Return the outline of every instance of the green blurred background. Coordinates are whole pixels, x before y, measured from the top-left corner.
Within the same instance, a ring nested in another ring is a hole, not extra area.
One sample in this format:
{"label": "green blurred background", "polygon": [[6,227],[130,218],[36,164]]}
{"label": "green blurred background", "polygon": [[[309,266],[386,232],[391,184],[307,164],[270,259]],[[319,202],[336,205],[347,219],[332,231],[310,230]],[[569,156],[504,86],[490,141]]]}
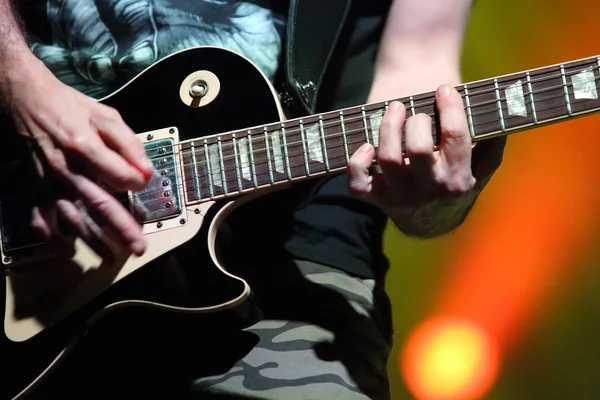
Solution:
{"label": "green blurred background", "polygon": [[[498,373],[483,399],[600,399],[600,253],[598,249],[600,220],[600,117],[592,116],[516,134],[509,138],[503,165],[481,197],[466,223],[452,234],[435,240],[423,241],[407,239],[390,227],[386,235],[386,251],[392,262],[387,288],[393,304],[395,345],[389,367],[394,399],[414,399],[400,366],[405,344],[420,324],[441,313],[449,313],[472,322],[497,344],[500,362]],[[463,57],[463,81],[469,82],[600,54],[600,1],[516,0],[492,1],[478,0],[474,7],[467,33]],[[459,350],[446,363],[451,370],[462,362]]]}

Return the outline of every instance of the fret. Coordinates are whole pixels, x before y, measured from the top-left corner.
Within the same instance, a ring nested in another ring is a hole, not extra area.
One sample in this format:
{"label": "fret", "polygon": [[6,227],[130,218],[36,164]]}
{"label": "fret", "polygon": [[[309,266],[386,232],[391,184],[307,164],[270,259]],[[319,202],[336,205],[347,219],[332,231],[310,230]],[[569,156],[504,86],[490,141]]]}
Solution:
{"label": "fret", "polygon": [[[190,160],[193,180],[195,188],[194,192],[196,201],[202,198],[200,190],[200,184],[197,167],[197,158],[196,156],[194,142],[191,142],[190,151]],[[184,165],[186,162],[184,158]]]}
{"label": "fret", "polygon": [[210,176],[206,170],[206,161],[204,155],[204,149],[202,145],[203,144],[197,145],[197,142],[194,142],[193,153],[195,160],[195,169],[199,184],[199,191],[200,195],[198,200],[212,197],[211,196],[210,187],[208,180]]}
{"label": "fret", "polygon": [[568,112],[565,99],[563,93],[563,83],[559,67],[550,67],[532,71],[530,75],[531,89],[529,89],[532,93],[535,100],[535,105],[537,123],[544,122],[565,116]]}
{"label": "fret", "polygon": [[270,150],[268,142],[268,136],[265,134],[264,127],[257,127],[252,134],[251,160],[254,165],[256,180],[258,186],[271,185],[275,182],[273,174],[272,165],[270,154]]}
{"label": "fret", "polygon": [[535,104],[534,99],[533,91],[531,81],[531,77],[529,72],[526,72],[527,87],[528,87],[530,101],[530,105],[532,113],[533,121],[537,125],[538,121]]}
{"label": "fret", "polygon": [[252,134],[251,130],[247,130],[248,148],[248,154],[250,159],[250,163],[251,175],[254,187],[258,187],[259,186],[258,181],[255,161],[254,157],[254,153],[252,139]]}
{"label": "fret", "polygon": [[[376,141],[374,136],[373,140],[373,143],[375,147],[378,147],[379,143],[379,133],[381,124],[384,114],[388,112],[389,107],[389,103],[387,100],[384,104],[384,110],[385,110],[380,119],[378,119],[376,133],[377,131],[377,139]],[[402,102],[399,100],[398,100],[398,101]]]}
{"label": "fret", "polygon": [[291,121],[286,121],[285,136],[285,149],[288,155],[287,162],[289,169],[290,179],[307,175],[306,166],[307,161],[304,155],[304,141],[302,138],[299,120],[293,120]]}
{"label": "fret", "polygon": [[469,95],[468,85],[463,85],[464,93],[464,97],[466,106],[467,114],[467,118],[471,137],[475,137],[475,130],[473,122],[473,118],[472,113]]}
{"label": "fret", "polygon": [[435,116],[437,111],[435,107],[435,92],[430,92],[409,97],[409,107],[412,115],[420,114],[421,113],[426,114],[432,116],[432,133],[434,137],[434,144],[437,145],[439,144],[439,136],[437,132],[436,122],[436,118]]}
{"label": "fret", "polygon": [[292,176],[290,164],[290,160],[288,152],[288,147],[287,143],[286,134],[285,124],[281,122],[281,131],[283,146],[286,168],[287,178],[292,180]]}
{"label": "fret", "polygon": [[342,124],[343,116],[343,112],[329,112],[319,115],[319,125],[321,129],[322,139],[322,143],[324,150],[325,171],[340,168],[346,166],[349,158],[347,151],[347,143],[345,135],[345,128]]}
{"label": "fret", "polygon": [[242,188],[246,189],[257,186],[255,182],[254,176],[254,172],[252,170],[252,165],[250,157],[250,151],[248,134],[247,132],[239,138],[236,137],[236,149],[238,156],[241,173]]}
{"label": "fret", "polygon": [[577,114],[591,110],[600,107],[600,101],[598,93],[598,65],[595,59],[590,60],[586,60],[570,63],[564,67],[567,83],[566,87],[568,88],[572,114]]}
{"label": "fret", "polygon": [[364,129],[365,137],[365,143],[370,143],[369,136],[367,119],[365,106],[361,107],[362,120]]}
{"label": "fret", "polygon": [[243,186],[241,178],[240,167],[239,156],[237,138],[234,132],[232,135],[233,150],[234,154],[235,172],[238,189],[239,191],[243,191]]}
{"label": "fret", "polygon": [[503,118],[498,118],[502,115],[502,104],[499,87],[497,81],[485,81],[469,84],[469,108],[467,108],[467,100],[464,101],[465,108],[471,110],[471,119],[473,126],[473,133],[477,136],[491,133],[504,129],[503,122]]}
{"label": "fret", "polygon": [[498,111],[500,126],[501,124],[501,129],[502,131],[506,130],[504,120],[501,103],[500,93],[497,79],[494,79],[494,84],[495,94],[497,102],[496,101]]}
{"label": "fret", "polygon": [[203,145],[205,157],[206,168],[208,181],[209,193],[210,197],[213,198],[214,196],[214,187],[212,179],[212,173],[211,169],[209,152],[208,148],[208,144],[206,139],[204,139]]}
{"label": "fret", "polygon": [[341,134],[343,142],[344,153],[344,157],[346,164],[349,162],[349,156],[347,138],[346,134],[346,130],[344,120],[344,116],[343,111],[339,111],[339,115],[341,130]]}
{"label": "fret", "polygon": [[217,139],[218,156],[218,160],[220,167],[220,171],[223,193],[227,195],[228,191],[227,178],[225,173],[225,169],[223,156],[222,143],[220,135]]}
{"label": "fret", "polygon": [[273,170],[272,166],[271,153],[269,148],[269,144],[267,127],[264,127],[264,135],[265,149],[267,160],[267,165],[269,177],[269,181],[272,185],[274,183]]}
{"label": "fret", "polygon": [[226,180],[228,194],[232,194],[241,190],[240,187],[239,176],[235,154],[236,150],[233,140],[233,134],[229,133],[221,136],[222,140],[222,156]]}
{"label": "fret", "polygon": [[310,170],[310,174],[327,171],[328,158],[324,144],[324,127],[321,126],[321,122],[320,115],[314,115],[301,119],[306,149],[306,153]]}
{"label": "fret", "polygon": [[321,145],[324,163],[325,163],[325,167],[326,171],[330,171],[329,162],[327,148],[325,140],[325,136],[323,124],[323,119],[321,115],[320,114],[318,123],[319,125],[319,130],[321,141]]}
{"label": "fret", "polygon": [[269,136],[271,140],[271,148],[273,156],[274,172],[273,172],[275,181],[279,181],[285,179],[285,173],[286,175],[285,166],[287,162],[284,162],[284,154],[281,143],[282,141],[282,130],[275,130],[271,132],[270,131]]}
{"label": "fret", "polygon": [[[367,107],[357,107],[345,111],[344,116],[344,133],[342,146],[344,146],[344,151],[347,151],[349,160],[357,149],[365,143],[368,143],[366,133],[368,128],[368,124],[366,124],[366,117]],[[370,108],[373,107],[371,104]]]}
{"label": "fret", "polygon": [[[185,185],[185,193],[186,197],[189,201],[193,201],[198,200],[200,196],[199,191],[199,186],[197,182],[197,178],[195,172],[194,164],[192,160],[193,153],[185,144],[181,146],[180,155],[181,153],[183,172],[183,181]],[[162,175],[164,170],[159,171],[155,171]]]}
{"label": "fret", "polygon": [[308,160],[307,147],[303,120],[300,120],[299,123],[301,139],[303,158],[304,156],[304,162],[306,174],[307,176],[310,175],[309,162]]}
{"label": "fret", "polygon": [[566,106],[567,108],[568,115],[572,115],[572,110],[570,102],[569,93],[564,67],[562,64],[560,67],[561,73],[562,83]]}

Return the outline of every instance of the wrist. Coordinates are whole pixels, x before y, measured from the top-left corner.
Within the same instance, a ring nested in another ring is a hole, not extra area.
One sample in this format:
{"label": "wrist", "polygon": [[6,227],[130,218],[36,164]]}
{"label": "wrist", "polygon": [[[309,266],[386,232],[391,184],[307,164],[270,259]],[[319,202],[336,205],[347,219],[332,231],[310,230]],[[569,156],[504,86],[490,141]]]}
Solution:
{"label": "wrist", "polygon": [[392,207],[384,211],[390,218],[398,229],[408,236],[422,238],[434,238],[450,232],[462,224],[472,207],[476,196],[469,195],[451,198],[437,199],[433,201],[416,206],[408,207]]}
{"label": "wrist", "polygon": [[13,45],[9,45],[0,50],[0,85],[13,80],[24,75],[28,75],[29,71],[34,71],[37,67],[38,69],[41,62],[29,49],[26,45],[21,46]]}

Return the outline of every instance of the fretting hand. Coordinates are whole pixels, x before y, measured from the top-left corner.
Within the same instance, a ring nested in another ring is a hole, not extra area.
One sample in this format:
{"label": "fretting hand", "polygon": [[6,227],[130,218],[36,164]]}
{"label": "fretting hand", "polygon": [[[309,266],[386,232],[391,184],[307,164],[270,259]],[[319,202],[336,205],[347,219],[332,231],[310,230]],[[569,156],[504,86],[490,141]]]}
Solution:
{"label": "fretting hand", "polygon": [[[408,118],[405,123],[406,111],[401,102],[391,102],[380,126],[377,162],[382,174],[370,174],[369,170],[374,156],[374,147],[366,143],[353,155],[348,166],[348,182],[351,193],[377,206],[388,215],[403,232],[409,235],[425,237],[438,235],[453,229],[464,220],[478,194],[500,164],[505,142],[505,138],[489,139],[477,144],[473,149],[463,103],[460,95],[452,86],[444,85],[437,89],[436,101],[441,129],[441,140],[439,151],[434,151],[432,118],[425,114],[417,114]],[[405,158],[402,153],[402,126],[405,125]]]}

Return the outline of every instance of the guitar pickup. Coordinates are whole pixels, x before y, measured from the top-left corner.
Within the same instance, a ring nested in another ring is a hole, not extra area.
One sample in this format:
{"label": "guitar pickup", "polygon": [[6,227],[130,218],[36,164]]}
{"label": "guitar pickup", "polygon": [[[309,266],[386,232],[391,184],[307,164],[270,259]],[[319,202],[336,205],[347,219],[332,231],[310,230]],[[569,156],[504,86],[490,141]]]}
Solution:
{"label": "guitar pickup", "polygon": [[155,173],[145,188],[141,191],[130,193],[131,203],[130,205],[132,213],[140,223],[145,224],[165,219],[176,217],[182,213],[181,183],[178,171],[178,166],[175,149],[176,143],[174,139],[170,138],[165,138],[149,142],[144,144],[146,153],[154,166]]}

